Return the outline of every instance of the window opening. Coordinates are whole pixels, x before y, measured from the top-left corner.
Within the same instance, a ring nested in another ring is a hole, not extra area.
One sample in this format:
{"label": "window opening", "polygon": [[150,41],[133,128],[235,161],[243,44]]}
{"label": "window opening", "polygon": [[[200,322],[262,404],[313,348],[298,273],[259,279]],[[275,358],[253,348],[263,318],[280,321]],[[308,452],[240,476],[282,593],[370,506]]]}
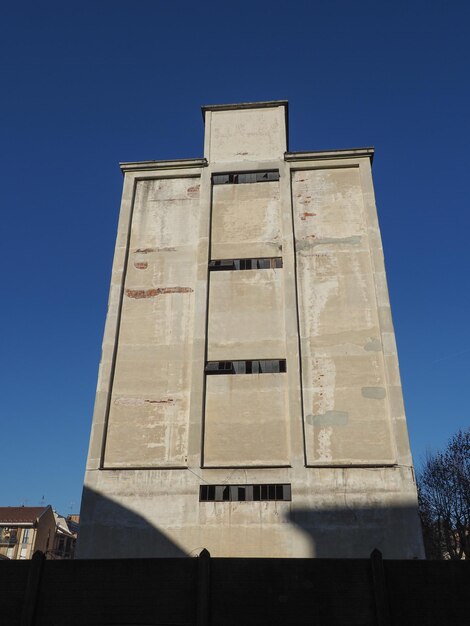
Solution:
{"label": "window opening", "polygon": [[209,263],[209,270],[214,271],[223,271],[246,270],[267,269],[282,268],[282,257],[274,257],[270,258],[254,258],[234,259],[212,260]]}
{"label": "window opening", "polygon": [[212,178],[213,185],[230,184],[242,184],[262,182],[270,182],[279,180],[279,171],[259,171],[257,172],[250,172],[218,174],[214,174]]}
{"label": "window opening", "polygon": [[286,359],[271,359],[269,360],[248,360],[226,361],[217,361],[207,362],[205,368],[205,373],[213,375],[242,374],[286,373]]}
{"label": "window opening", "polygon": [[199,500],[203,502],[216,501],[220,502],[225,501],[291,501],[291,484],[256,484],[254,485],[200,485]]}

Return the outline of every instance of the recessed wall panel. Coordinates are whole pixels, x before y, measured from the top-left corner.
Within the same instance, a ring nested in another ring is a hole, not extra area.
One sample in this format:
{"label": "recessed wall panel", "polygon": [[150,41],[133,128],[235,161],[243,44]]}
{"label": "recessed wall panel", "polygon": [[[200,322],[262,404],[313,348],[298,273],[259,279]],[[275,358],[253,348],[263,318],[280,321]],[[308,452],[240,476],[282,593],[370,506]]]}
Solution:
{"label": "recessed wall panel", "polygon": [[152,467],[184,465],[187,452],[188,418],[193,326],[193,306],[194,300],[199,202],[199,182],[197,177],[140,181],[137,185],[131,229],[129,254],[124,288],[118,346],[109,412],[104,467]]}
{"label": "recessed wall panel", "polygon": [[206,377],[205,431],[204,448],[204,467],[218,466],[222,467],[288,465],[288,426],[286,392],[286,374],[252,374],[250,375],[214,375]]}
{"label": "recessed wall panel", "polygon": [[358,168],[301,170],[293,173],[292,184],[300,323],[303,395],[307,464],[362,464],[391,463],[395,459],[391,443],[389,402],[377,308],[375,288],[359,172]]}
{"label": "recessed wall panel", "polygon": [[279,181],[242,184],[213,185],[211,232],[211,259],[262,257],[269,257],[280,256],[282,252],[280,229],[280,214]]}
{"label": "recessed wall panel", "polygon": [[285,330],[283,304],[283,269],[272,269],[210,272],[209,289],[208,334],[207,355],[208,361],[247,359],[274,359],[285,358]]}

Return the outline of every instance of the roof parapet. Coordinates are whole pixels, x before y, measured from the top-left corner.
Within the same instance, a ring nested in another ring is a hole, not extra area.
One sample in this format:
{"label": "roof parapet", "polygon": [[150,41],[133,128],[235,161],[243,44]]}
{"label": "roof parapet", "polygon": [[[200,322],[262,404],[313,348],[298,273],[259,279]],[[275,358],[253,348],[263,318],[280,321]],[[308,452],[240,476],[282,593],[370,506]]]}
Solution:
{"label": "roof parapet", "polygon": [[201,110],[204,121],[206,111],[219,111],[243,109],[269,108],[283,106],[285,107],[286,120],[288,113],[288,100],[274,100],[272,101],[249,102],[239,103],[225,104],[205,105],[201,106]]}
{"label": "roof parapet", "polygon": [[284,156],[286,162],[299,161],[318,160],[363,157],[368,157],[372,163],[375,151],[374,147],[361,147],[363,148],[342,149],[338,149],[326,151],[314,151],[286,152]]}
{"label": "roof parapet", "polygon": [[122,162],[118,164],[123,173],[134,171],[156,170],[161,169],[175,169],[207,167],[208,163],[205,158],[195,158],[191,159],[159,160],[132,162]]}

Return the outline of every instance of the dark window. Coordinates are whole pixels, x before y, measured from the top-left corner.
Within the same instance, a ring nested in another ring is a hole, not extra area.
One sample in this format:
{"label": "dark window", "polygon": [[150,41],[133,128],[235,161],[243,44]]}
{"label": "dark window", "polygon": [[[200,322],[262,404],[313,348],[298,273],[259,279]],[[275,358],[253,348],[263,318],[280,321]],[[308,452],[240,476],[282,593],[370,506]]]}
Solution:
{"label": "dark window", "polygon": [[214,174],[212,178],[213,185],[230,184],[241,184],[261,182],[279,181],[279,171],[263,171],[261,172],[246,172],[238,173]]}
{"label": "dark window", "polygon": [[0,530],[0,545],[7,546],[12,546],[17,543],[18,533],[17,529],[6,527],[2,527]]}
{"label": "dark window", "polygon": [[256,485],[200,485],[200,501],[276,501],[291,501],[291,484],[258,484]]}
{"label": "dark window", "polygon": [[235,265],[235,261],[233,259],[229,259],[227,260],[218,260],[210,261],[209,264],[209,268],[212,270],[233,270],[237,269]]}
{"label": "dark window", "polygon": [[213,375],[244,374],[280,373],[286,373],[286,359],[272,359],[270,360],[248,360],[226,361],[219,361],[207,362],[205,368],[205,373]]}
{"label": "dark window", "polygon": [[247,373],[246,368],[246,361],[234,361],[233,363],[234,373],[237,374],[243,374]]}
{"label": "dark window", "polygon": [[234,367],[234,362],[230,361],[217,361],[213,362],[208,362],[205,369],[206,373],[215,374],[232,374],[236,373]]}
{"label": "dark window", "polygon": [[274,257],[270,258],[255,258],[235,259],[213,260],[209,261],[209,270],[214,271],[225,271],[244,270],[267,269],[282,268],[282,257]]}

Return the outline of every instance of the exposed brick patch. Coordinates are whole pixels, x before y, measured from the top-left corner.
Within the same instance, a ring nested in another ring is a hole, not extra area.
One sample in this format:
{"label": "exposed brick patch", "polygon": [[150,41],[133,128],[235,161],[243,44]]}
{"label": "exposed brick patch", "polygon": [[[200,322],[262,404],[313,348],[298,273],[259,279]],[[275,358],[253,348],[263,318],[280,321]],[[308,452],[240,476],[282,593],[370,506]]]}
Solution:
{"label": "exposed brick patch", "polygon": [[141,269],[141,270],[149,268],[148,267],[148,263],[146,262],[136,262],[135,261],[134,266],[137,269]]}
{"label": "exposed brick patch", "polygon": [[126,289],[126,295],[130,298],[137,299],[141,299],[152,298],[161,295],[176,293],[189,293],[193,292],[193,289],[188,287],[163,287],[161,288],[157,288],[145,290],[140,290]]}
{"label": "exposed brick patch", "polygon": [[157,400],[153,400],[136,397],[119,397],[114,400],[114,405],[133,406],[137,407],[142,406],[146,403],[155,404],[171,404],[178,401],[170,397],[164,398]]}
{"label": "exposed brick patch", "polygon": [[172,251],[176,251],[176,248],[167,246],[167,247],[148,248],[138,249],[134,250],[134,254],[148,254],[153,252]]}
{"label": "exposed brick patch", "polygon": [[310,212],[305,212],[301,214],[300,217],[301,220],[304,221],[309,217],[310,217],[316,216],[316,213]]}
{"label": "exposed brick patch", "polygon": [[198,184],[193,186],[192,186],[187,189],[187,195],[190,197],[196,197],[199,195],[200,185]]}

